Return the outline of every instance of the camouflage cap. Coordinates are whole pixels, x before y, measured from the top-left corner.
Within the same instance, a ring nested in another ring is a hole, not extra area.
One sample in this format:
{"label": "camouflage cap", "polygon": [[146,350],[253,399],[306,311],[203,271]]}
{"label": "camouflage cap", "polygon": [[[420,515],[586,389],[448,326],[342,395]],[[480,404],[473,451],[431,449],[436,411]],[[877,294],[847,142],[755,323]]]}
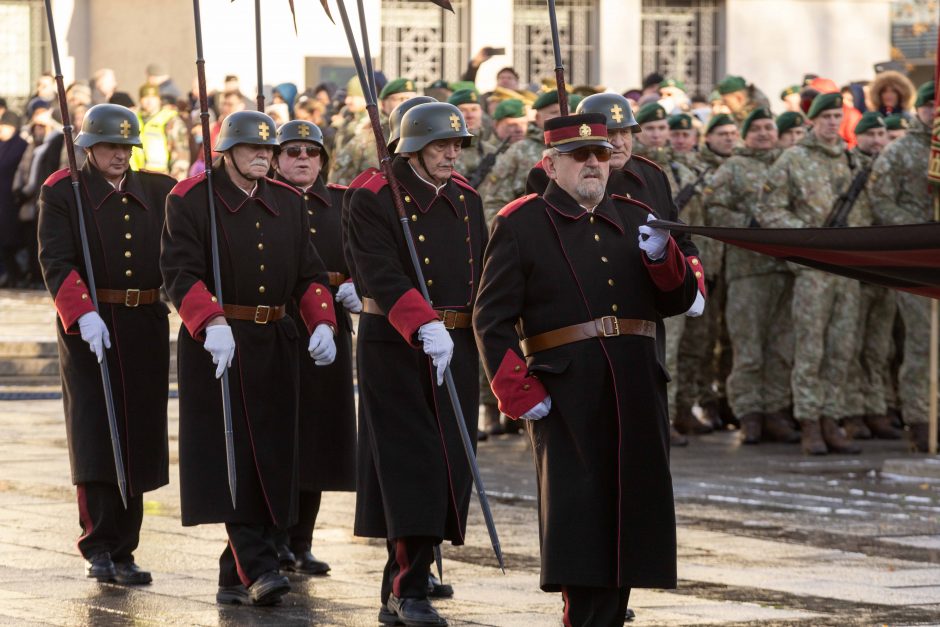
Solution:
{"label": "camouflage cap", "polygon": [[381,91],[378,97],[383,100],[395,94],[404,93],[416,92],[415,85],[411,79],[403,78],[396,78],[395,80],[389,81]]}
{"label": "camouflage cap", "polygon": [[762,107],[758,107],[747,116],[742,125],[741,130],[742,137],[746,137],[751,126],[754,121],[764,119],[774,120],[773,116],[768,109]]}
{"label": "camouflage cap", "polygon": [[255,111],[246,110],[233,113],[224,118],[214,151],[223,152],[230,149],[239,144],[246,144],[276,147],[278,143],[276,135],[276,126],[273,120],[265,114]]}
{"label": "camouflage cap", "polygon": [[672,115],[668,119],[670,130],[690,130],[693,128],[691,115],[682,113]]}
{"label": "camouflage cap", "polygon": [[624,96],[614,93],[601,93],[586,97],[577,107],[576,113],[601,113],[606,117],[608,129],[627,129],[635,133],[640,132],[640,127],[635,118],[630,103]]}
{"label": "camouflage cap", "polygon": [[921,107],[926,105],[929,103],[934,101],[935,97],[935,84],[933,80],[930,80],[920,85],[917,89],[917,94],[915,103],[915,107]]}
{"label": "camouflage cap", "polygon": [[717,84],[717,91],[722,95],[728,94],[744,90],[747,88],[747,83],[744,78],[739,76],[730,75]]}
{"label": "camouflage cap", "polygon": [[559,100],[558,90],[550,90],[539,95],[531,107],[536,111],[545,108],[554,104],[558,104]]}
{"label": "camouflage cap", "polygon": [[878,111],[869,111],[864,114],[856,125],[854,131],[857,136],[873,129],[880,128],[887,129],[886,124],[883,116]]}
{"label": "camouflage cap", "polygon": [[448,98],[447,102],[453,105],[458,106],[462,104],[473,104],[480,105],[480,100],[478,92],[474,89],[462,89],[457,91],[456,91]]}
{"label": "camouflage cap", "polygon": [[814,98],[807,114],[807,116],[810,120],[814,119],[825,111],[838,109],[842,108],[843,102],[841,94],[837,93],[821,93]]}
{"label": "camouflage cap", "polygon": [[893,114],[885,118],[886,129],[890,131],[895,130],[907,130],[910,126],[909,120],[901,114]]}
{"label": "camouflage cap", "polygon": [[99,143],[108,143],[137,146],[141,146],[139,120],[136,114],[128,108],[113,104],[98,104],[88,109],[83,119],[81,130],[74,142],[78,147],[89,148]]}
{"label": "camouflage cap", "polygon": [[800,93],[802,88],[798,85],[792,85],[782,90],[780,94],[780,99],[785,100],[789,96]]}
{"label": "camouflage cap", "polygon": [[492,117],[494,121],[510,118],[522,118],[526,117],[525,105],[521,100],[512,98],[501,101],[496,108]]}
{"label": "camouflage cap", "polygon": [[720,126],[732,125],[736,126],[736,124],[732,118],[726,114],[722,113],[717,115],[713,115],[709,120],[706,126],[705,133],[708,134],[712,132],[716,128]]}
{"label": "camouflage cap", "polygon": [[795,111],[791,111],[780,114],[776,119],[776,125],[779,133],[781,134],[791,129],[803,126],[807,120],[801,112]]}
{"label": "camouflage cap", "polygon": [[676,88],[680,90],[685,91],[685,86],[684,82],[676,79],[668,78],[659,83],[659,89],[668,88]]}
{"label": "camouflage cap", "polygon": [[636,122],[641,125],[650,122],[667,119],[666,112],[664,108],[656,102],[652,102],[647,104],[640,108],[636,115]]}

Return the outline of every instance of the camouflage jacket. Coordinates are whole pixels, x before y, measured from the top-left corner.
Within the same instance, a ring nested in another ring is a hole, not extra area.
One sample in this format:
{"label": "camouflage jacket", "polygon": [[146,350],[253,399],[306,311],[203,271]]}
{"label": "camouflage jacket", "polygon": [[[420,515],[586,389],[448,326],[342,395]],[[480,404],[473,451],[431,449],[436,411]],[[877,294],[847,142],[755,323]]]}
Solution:
{"label": "camouflage jacket", "polygon": [[508,203],[524,195],[526,182],[530,169],[541,160],[545,149],[543,131],[533,124],[529,126],[526,138],[511,145],[508,150],[498,157],[494,166],[487,178],[480,186],[480,193],[483,199],[485,213],[489,223],[498,211]]}
{"label": "camouflage jacket", "polygon": [[927,178],[932,130],[915,117],[907,134],[891,143],[884,149],[876,160],[867,188],[873,211],[878,222],[885,224],[907,224],[928,222],[933,219],[932,197]]}
{"label": "camouflage jacket", "polygon": [[466,178],[470,179],[476,171],[485,157],[489,154],[496,152],[499,146],[499,141],[495,144],[488,141],[481,136],[474,137],[471,147],[462,149],[456,163],[456,170]]}
{"label": "camouflage jacket", "polygon": [[[741,147],[735,150],[734,155],[727,159],[714,173],[703,193],[708,223],[713,226],[741,228],[749,226],[754,217],[753,211],[761,194],[769,170],[780,154],[780,149],[756,150]],[[772,257],[762,255],[729,245],[725,251],[724,269],[726,280],[788,270],[786,264]]]}
{"label": "camouflage jacket", "polygon": [[[784,151],[770,169],[756,210],[757,219],[761,226],[775,228],[798,228],[822,226],[838,198],[849,186],[853,177],[846,151],[846,144],[841,139],[833,146],[822,144],[811,131],[807,136],[796,145]],[[851,214],[849,224],[853,225]]]}
{"label": "camouflage jacket", "polygon": [[736,123],[740,126],[749,115],[756,109],[762,107],[769,111],[772,110],[767,96],[759,89],[752,84],[747,87],[748,97],[748,102],[737,112],[731,114]]}
{"label": "camouflage jacket", "polygon": [[[379,168],[374,134],[372,128],[370,119],[367,114],[364,119],[360,120],[354,135],[337,150],[331,162],[330,170],[327,182],[347,186],[358,174],[371,167]],[[389,133],[387,116],[381,112],[379,113],[384,135],[387,139]]]}
{"label": "camouflage jacket", "polygon": [[[869,192],[869,187],[866,182],[866,185],[858,196],[850,212],[848,222],[854,226],[867,226],[874,223],[874,217]],[[856,146],[851,151],[853,162],[853,178],[861,173],[864,169],[869,168],[873,171],[873,165],[878,155],[870,155],[863,152]],[[871,176],[869,173],[868,179],[870,182]]]}

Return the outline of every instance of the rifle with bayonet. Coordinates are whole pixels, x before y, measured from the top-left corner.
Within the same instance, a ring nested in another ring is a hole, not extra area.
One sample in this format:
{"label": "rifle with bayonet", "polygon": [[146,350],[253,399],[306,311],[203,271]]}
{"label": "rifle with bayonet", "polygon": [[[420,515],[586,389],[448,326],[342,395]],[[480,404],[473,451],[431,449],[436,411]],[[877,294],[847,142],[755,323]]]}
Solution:
{"label": "rifle with bayonet", "polygon": [[856,175],[849,186],[836,200],[823,225],[825,227],[843,227],[847,226],[848,217],[860,195],[864,189],[872,169],[870,165],[861,169]]}
{"label": "rifle with bayonet", "polygon": [[475,189],[478,189],[480,184],[484,181],[495,164],[497,157],[508,149],[509,145],[509,138],[507,137],[494,152],[486,155],[481,161],[477,168],[468,180],[469,185]]}
{"label": "rifle with bayonet", "polygon": [[[680,213],[691,200],[697,192],[698,187],[703,181],[709,172],[708,168],[703,168],[694,182],[688,184],[683,187],[676,196],[674,201]],[[676,175],[676,179],[678,182],[678,168],[673,167],[673,171]]]}

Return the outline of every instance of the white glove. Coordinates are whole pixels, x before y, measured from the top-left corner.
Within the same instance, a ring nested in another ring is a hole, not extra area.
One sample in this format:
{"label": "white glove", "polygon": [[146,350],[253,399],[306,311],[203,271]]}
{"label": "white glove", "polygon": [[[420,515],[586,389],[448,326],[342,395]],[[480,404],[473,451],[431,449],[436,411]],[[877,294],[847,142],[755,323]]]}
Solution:
{"label": "white glove", "polygon": [[235,343],[231,328],[228,324],[215,325],[207,326],[205,330],[206,338],[204,345],[204,349],[212,355],[213,364],[217,364],[215,375],[216,379],[221,378],[226,368],[230,367],[235,353]]}
{"label": "white glove", "polygon": [[523,420],[535,421],[543,418],[549,414],[552,404],[550,396],[546,396],[545,399],[536,405],[519,418]]}
{"label": "white glove", "polygon": [[422,342],[424,353],[430,357],[437,370],[437,384],[442,385],[444,378],[444,373],[453,357],[454,343],[442,321],[434,321],[422,325],[418,331],[418,339]]}
{"label": "white glove", "polygon": [[[665,256],[666,248],[670,235],[668,230],[650,227],[646,225],[642,225],[638,227],[639,233],[638,240],[639,246],[647,255],[650,260],[655,261],[661,260]],[[658,219],[651,214],[647,217],[647,222]]]}
{"label": "white glove", "polygon": [[335,300],[341,304],[344,308],[353,313],[359,313],[362,309],[362,304],[356,292],[355,285],[351,282],[343,282],[338,288]]}
{"label": "white glove", "polygon": [[308,346],[308,350],[310,357],[314,359],[317,366],[324,366],[332,364],[336,356],[336,348],[333,331],[329,325],[325,324],[319,324],[314,330],[310,338]]}
{"label": "white glove", "polygon": [[111,348],[110,337],[107,327],[100,315],[95,311],[91,311],[81,316],[78,321],[81,337],[89,346],[91,351],[95,353],[98,363],[101,363],[104,357],[104,348]]}
{"label": "white glove", "polygon": [[697,290],[695,299],[692,305],[685,315],[693,318],[701,316],[705,307],[705,299],[701,292]]}

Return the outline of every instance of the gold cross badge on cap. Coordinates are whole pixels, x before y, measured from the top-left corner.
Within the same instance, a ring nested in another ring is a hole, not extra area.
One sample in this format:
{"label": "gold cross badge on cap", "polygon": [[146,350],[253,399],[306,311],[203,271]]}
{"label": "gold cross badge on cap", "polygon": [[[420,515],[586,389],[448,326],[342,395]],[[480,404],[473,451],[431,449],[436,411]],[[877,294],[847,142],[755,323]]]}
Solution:
{"label": "gold cross badge on cap", "polygon": [[622,113],[623,109],[618,105],[620,104],[616,104],[610,109],[612,116],[611,116],[617,123],[621,123],[623,121],[623,117]]}
{"label": "gold cross badge on cap", "polygon": [[298,133],[300,136],[305,138],[309,136],[310,132],[308,128],[304,125],[302,124],[299,128]]}
{"label": "gold cross badge on cap", "polygon": [[120,133],[124,139],[129,138],[130,123],[126,120],[123,120],[120,125]]}
{"label": "gold cross badge on cap", "polygon": [[450,116],[451,127],[456,131],[459,131],[461,127],[460,119],[457,115],[452,113]]}
{"label": "gold cross badge on cap", "polygon": [[261,122],[258,127],[260,136],[262,140],[266,141],[270,135],[269,130],[269,126],[265,122]]}

